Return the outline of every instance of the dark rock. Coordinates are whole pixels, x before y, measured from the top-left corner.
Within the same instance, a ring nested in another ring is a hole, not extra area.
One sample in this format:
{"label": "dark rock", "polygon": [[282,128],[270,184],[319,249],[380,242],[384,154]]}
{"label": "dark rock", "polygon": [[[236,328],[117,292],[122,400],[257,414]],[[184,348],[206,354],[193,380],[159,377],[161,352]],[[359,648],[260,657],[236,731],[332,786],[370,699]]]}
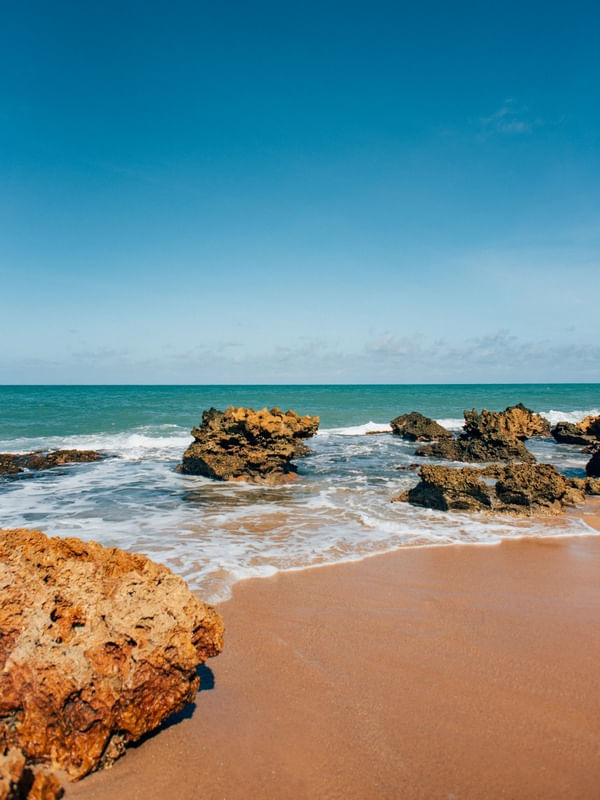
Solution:
{"label": "dark rock", "polygon": [[411,441],[429,441],[447,438],[451,438],[451,433],[446,429],[435,421],[415,411],[397,417],[390,422],[394,434]]}
{"label": "dark rock", "polygon": [[600,477],[600,449],[592,455],[592,457],[586,466],[586,471],[587,475],[591,477],[596,478]]}
{"label": "dark rock", "polygon": [[513,436],[520,439],[524,439],[533,436],[550,436],[550,424],[545,418],[527,408],[522,403],[507,407],[503,412],[493,412],[483,409],[479,415],[475,408],[471,411],[464,411],[465,424],[464,429],[467,436],[480,436],[488,434]]}
{"label": "dark rock", "polygon": [[594,437],[583,432],[577,424],[566,422],[558,422],[551,430],[551,434],[556,441],[560,443],[579,445],[592,445],[595,441]]}
{"label": "dark rock", "polygon": [[507,466],[494,466],[482,469],[470,467],[458,469],[446,466],[424,465],[420,471],[420,483],[400,496],[396,500],[441,510],[466,511],[489,511],[527,515],[535,513],[559,513],[563,507],[583,501],[583,493],[551,465],[539,464],[520,464]]}
{"label": "dark rock", "polygon": [[42,470],[73,463],[85,463],[101,460],[107,456],[92,450],[57,450],[53,451],[37,451],[25,454],[0,454],[0,474],[15,474],[23,472],[25,469]]}
{"label": "dark rock", "polygon": [[181,578],[143,556],[75,539],[49,538],[37,530],[0,531],[0,753],[20,749],[32,770],[41,764],[66,771],[72,780],[115,761],[130,742],[135,742],[194,699],[199,685],[198,666],[222,649],[223,623],[216,611],[197,600]]}
{"label": "dark rock", "polygon": [[291,459],[310,453],[309,448],[301,441],[317,433],[319,417],[300,416],[293,411],[283,412],[277,408],[257,412],[252,409],[228,407],[224,413],[213,408],[203,413],[201,426],[193,429],[191,433],[195,440],[185,451],[180,469],[184,473],[200,475],[219,480],[244,480],[256,483],[278,484],[294,478],[297,470]]}
{"label": "dark rock", "polygon": [[496,461],[507,462],[535,463],[535,458],[526,448],[521,440],[513,436],[496,434],[472,435],[465,434],[460,435],[457,439],[446,439],[423,446],[416,450],[416,455],[462,462],[492,462]]}
{"label": "dark rock", "polygon": [[417,469],[421,466],[423,466],[419,463],[409,463],[411,464],[397,466],[393,469],[403,471],[412,471]]}

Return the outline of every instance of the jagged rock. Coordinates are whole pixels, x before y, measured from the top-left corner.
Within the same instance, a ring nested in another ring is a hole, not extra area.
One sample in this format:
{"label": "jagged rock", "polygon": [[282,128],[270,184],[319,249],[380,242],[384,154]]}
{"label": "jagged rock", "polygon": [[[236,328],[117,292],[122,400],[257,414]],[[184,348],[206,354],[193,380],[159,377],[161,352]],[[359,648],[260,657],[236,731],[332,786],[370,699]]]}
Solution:
{"label": "jagged rock", "polygon": [[596,441],[594,437],[583,432],[581,428],[577,424],[566,422],[558,422],[551,430],[551,434],[556,441],[560,443],[579,445],[591,445]]}
{"label": "jagged rock", "polygon": [[493,412],[483,409],[479,415],[475,408],[471,411],[464,410],[465,425],[464,429],[467,436],[479,436],[488,434],[507,435],[522,439],[532,436],[550,436],[550,424],[545,418],[527,408],[522,403],[507,407],[503,412]]}
{"label": "jagged rock", "polygon": [[396,417],[390,423],[394,434],[411,441],[428,441],[452,437],[451,433],[446,429],[435,421],[425,416],[418,412],[414,411],[413,412]]}
{"label": "jagged rock", "polygon": [[293,411],[283,412],[277,408],[256,411],[246,408],[228,407],[224,413],[213,408],[203,413],[201,426],[193,429],[191,433],[195,440],[185,451],[180,469],[184,473],[195,474],[219,480],[244,480],[256,483],[278,484],[295,477],[296,468],[291,459],[310,452],[302,440],[316,434],[320,417],[300,416]]}
{"label": "jagged rock", "polygon": [[596,478],[600,477],[600,450],[597,450],[592,456],[592,457],[586,466],[586,472],[588,476]]}
{"label": "jagged rock", "polygon": [[107,456],[92,450],[57,450],[53,451],[37,451],[25,454],[12,454],[6,453],[0,454],[0,474],[17,474],[22,472],[26,469],[37,470],[43,470],[62,465],[74,463],[92,462],[100,460]]}
{"label": "jagged rock", "polygon": [[535,457],[526,448],[521,440],[509,435],[489,434],[475,436],[464,433],[456,439],[446,439],[423,446],[416,450],[415,455],[462,462],[492,462],[496,461],[509,462],[535,463]]}
{"label": "jagged rock", "polygon": [[75,780],[98,768],[109,765],[122,754],[126,745],[139,739],[194,699],[199,685],[197,666],[222,649],[223,622],[213,609],[197,600],[180,577],[145,557],[77,539],[50,539],[37,530],[0,531],[0,753],[16,747],[24,753],[28,766],[42,764],[63,769]]}
{"label": "jagged rock", "polygon": [[600,440],[600,415],[589,415],[577,424],[577,427],[585,434]]}
{"label": "jagged rock", "polygon": [[559,513],[565,505],[571,505],[583,501],[583,492],[577,488],[551,465],[541,464],[521,464],[506,466],[494,466],[482,469],[470,467],[456,469],[448,466],[425,465],[420,469],[420,484],[398,496],[395,500],[441,510],[466,511],[491,511],[517,514],[548,513]]}

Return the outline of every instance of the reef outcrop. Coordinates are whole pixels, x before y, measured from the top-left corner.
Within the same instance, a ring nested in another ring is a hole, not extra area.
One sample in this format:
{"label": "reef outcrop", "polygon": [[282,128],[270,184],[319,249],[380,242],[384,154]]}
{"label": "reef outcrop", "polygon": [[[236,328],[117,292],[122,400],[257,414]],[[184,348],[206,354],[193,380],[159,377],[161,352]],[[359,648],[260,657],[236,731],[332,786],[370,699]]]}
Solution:
{"label": "reef outcrop", "polygon": [[464,411],[465,424],[463,432],[456,439],[442,439],[420,448],[416,451],[416,455],[462,462],[482,462],[535,463],[535,458],[523,444],[523,440],[534,435],[548,435],[550,429],[547,421],[521,404],[508,407],[504,412],[491,412],[484,408],[479,415],[476,410]]}
{"label": "reef outcrop", "polygon": [[213,408],[203,412],[201,425],[191,431],[194,440],[184,453],[180,471],[225,481],[238,480],[275,485],[294,478],[297,470],[291,459],[308,454],[309,450],[303,441],[316,433],[320,417],[300,416],[292,410],[284,412],[277,408],[255,411],[249,408],[228,407],[224,413]]}
{"label": "reef outcrop", "polygon": [[550,436],[550,423],[543,417],[520,404],[507,407],[503,412],[493,412],[483,409],[480,415],[475,408],[471,411],[464,410],[465,425],[464,430],[466,435],[472,437],[490,435],[514,436],[519,439],[523,439],[533,436]]}
{"label": "reef outcrop", "polygon": [[390,424],[393,434],[397,435],[405,439],[418,442],[435,440],[447,438],[451,438],[452,434],[446,429],[434,420],[427,417],[417,411],[413,411],[407,414],[401,415],[391,420]]}
{"label": "reef outcrop", "polygon": [[105,455],[93,450],[56,450],[52,451],[37,451],[30,453],[22,454],[0,453],[0,474],[14,475],[22,472],[26,469],[33,470],[44,470],[68,464],[93,462],[104,459]]}
{"label": "reef outcrop", "polygon": [[598,416],[589,416],[578,423],[570,423],[565,421],[559,422],[552,428],[551,433],[555,440],[560,443],[588,446],[593,445],[600,441],[600,415]]}
{"label": "reef outcrop", "polygon": [[551,465],[543,464],[520,464],[507,466],[496,465],[482,469],[473,467],[457,468],[434,465],[424,465],[419,472],[420,482],[414,487],[393,500],[445,511],[490,511],[522,515],[560,513],[565,506],[574,505],[584,500],[584,492]]}
{"label": "reef outcrop", "polygon": [[123,753],[127,744],[138,740],[195,698],[199,685],[198,666],[222,650],[223,622],[217,613],[194,596],[181,578],[145,557],[73,538],[49,538],[38,530],[0,531],[0,754],[4,754],[9,776],[18,773],[19,753],[24,757],[22,767],[34,772],[41,764],[51,769],[64,769],[71,779],[78,779],[95,770],[109,765]]}

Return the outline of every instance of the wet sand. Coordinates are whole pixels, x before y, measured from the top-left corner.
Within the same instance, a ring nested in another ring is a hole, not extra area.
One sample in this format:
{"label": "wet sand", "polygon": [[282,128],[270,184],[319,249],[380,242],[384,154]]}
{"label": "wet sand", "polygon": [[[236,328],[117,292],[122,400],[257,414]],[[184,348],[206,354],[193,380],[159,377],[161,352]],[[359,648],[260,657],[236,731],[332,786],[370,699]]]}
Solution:
{"label": "wet sand", "polygon": [[[473,545],[407,549],[353,563],[245,581],[235,587],[232,600],[219,606],[227,627],[225,651],[208,664],[195,712],[133,749],[111,769],[68,787],[66,800],[165,800],[277,798],[372,798],[470,800],[505,798],[600,798],[600,537],[586,536]],[[585,520],[600,531],[600,501],[586,506]]]}

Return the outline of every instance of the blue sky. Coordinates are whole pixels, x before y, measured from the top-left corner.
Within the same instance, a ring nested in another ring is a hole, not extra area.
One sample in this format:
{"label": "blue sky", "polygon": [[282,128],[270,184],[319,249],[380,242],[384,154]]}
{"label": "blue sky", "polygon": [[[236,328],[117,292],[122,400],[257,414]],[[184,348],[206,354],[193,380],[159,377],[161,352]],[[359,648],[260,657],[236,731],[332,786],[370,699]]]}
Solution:
{"label": "blue sky", "polygon": [[4,10],[0,52],[0,383],[167,383],[600,381],[600,13],[596,3],[355,3],[26,2]]}

